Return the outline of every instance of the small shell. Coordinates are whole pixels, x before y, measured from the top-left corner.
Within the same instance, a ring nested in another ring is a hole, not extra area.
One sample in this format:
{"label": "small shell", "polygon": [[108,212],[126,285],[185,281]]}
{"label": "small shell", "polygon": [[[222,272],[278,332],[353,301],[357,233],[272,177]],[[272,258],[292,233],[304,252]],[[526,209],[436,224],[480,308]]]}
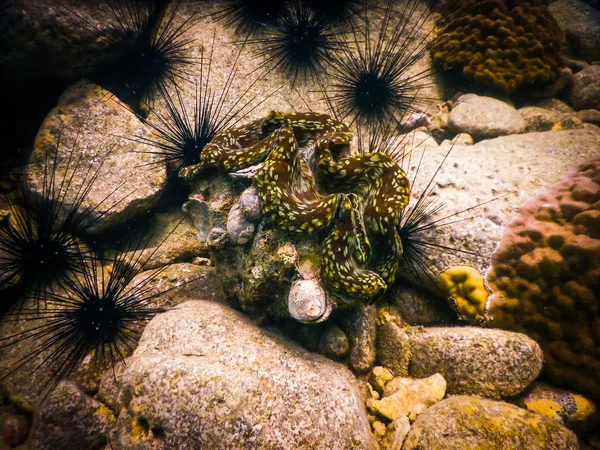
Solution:
{"label": "small shell", "polygon": [[290,315],[295,319],[304,323],[313,323],[325,321],[329,316],[332,311],[332,306],[328,299],[324,290],[316,280],[313,279],[309,280],[297,280],[293,282],[288,298],[288,307]]}

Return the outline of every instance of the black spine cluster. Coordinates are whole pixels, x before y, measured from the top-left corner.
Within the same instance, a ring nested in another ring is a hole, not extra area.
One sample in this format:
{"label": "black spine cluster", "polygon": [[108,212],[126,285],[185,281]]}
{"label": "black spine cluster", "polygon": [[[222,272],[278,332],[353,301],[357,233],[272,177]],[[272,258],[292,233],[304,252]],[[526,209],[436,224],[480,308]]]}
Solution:
{"label": "black spine cluster", "polygon": [[[159,310],[149,305],[155,297],[164,293],[151,289],[150,284],[164,269],[156,270],[135,285],[131,283],[160,246],[143,259],[138,249],[147,247],[150,239],[146,233],[136,241],[121,241],[115,256],[109,260],[97,255],[105,255],[105,250],[92,239],[87,231],[119,203],[107,204],[114,190],[95,206],[84,206],[89,193],[98,179],[105,160],[112,150],[96,155],[101,162],[95,167],[85,167],[78,147],[75,143],[69,152],[62,151],[59,137],[55,148],[47,153],[39,165],[32,162],[22,174],[22,186],[8,200],[8,214],[0,225],[0,294],[3,320],[17,323],[14,333],[0,337],[0,349],[27,341],[35,341],[34,350],[0,371],[0,381],[32,361],[37,361],[33,371],[46,367],[50,374],[47,394],[87,356],[92,354],[94,363],[107,362],[113,365],[132,350],[144,322]],[[36,190],[30,183],[36,178],[42,181]],[[28,171],[40,170],[35,176]]]}
{"label": "black spine cluster", "polygon": [[134,140],[154,147],[156,151],[146,152],[159,156],[152,165],[159,166],[166,164],[176,175],[180,169],[199,163],[202,150],[220,131],[233,127],[247,118],[250,113],[265,100],[258,100],[256,95],[248,95],[253,86],[259,81],[260,77],[255,78],[237,98],[232,98],[231,89],[237,76],[236,64],[241,52],[238,53],[221,91],[217,92],[211,88],[211,73],[215,42],[215,37],[206,58],[204,49],[201,50],[200,67],[200,75],[196,83],[195,103],[190,114],[179,89],[175,87],[173,96],[165,89],[161,89],[161,95],[167,110],[167,115],[160,114],[150,107],[151,116],[147,124],[153,129],[154,137],[148,138],[137,136]]}
{"label": "black spine cluster", "polygon": [[97,211],[102,205],[84,208],[82,206],[93,185],[97,180],[102,163],[95,169],[81,170],[81,158],[76,156],[77,146],[73,146],[64,163],[62,176],[57,173],[59,169],[58,157],[62,140],[59,136],[54,152],[48,152],[42,162],[41,185],[37,191],[27,185],[27,171],[21,173],[21,184],[15,194],[6,198],[6,202],[9,206],[9,215],[0,226],[0,289],[12,288],[13,294],[4,296],[0,311],[6,311],[16,299],[21,305],[25,298],[31,297],[38,308],[44,305],[48,293],[61,288],[68,279],[79,270],[80,256],[87,254],[88,248],[83,238],[87,229],[104,215]]}
{"label": "black spine cluster", "polygon": [[298,78],[305,82],[312,78],[316,78],[326,72],[327,66],[335,60],[337,52],[341,50],[343,33],[340,28],[340,23],[329,19],[307,4],[301,1],[295,1],[290,3],[285,13],[271,26],[265,29],[260,37],[248,40],[249,43],[256,44],[256,55],[264,59],[263,65],[272,69],[276,68],[289,77],[293,86]]}
{"label": "black spine cluster", "polygon": [[274,25],[282,16],[286,10],[288,2],[285,0],[228,0],[225,7],[218,11],[214,16],[216,20],[222,21],[227,28],[233,28],[236,35],[246,37],[258,34],[263,31],[268,27]]}
{"label": "black spine cluster", "polygon": [[193,40],[185,37],[186,33],[194,23],[198,10],[180,23],[175,20],[182,0],[178,0],[171,5],[164,1],[140,0],[106,0],[114,23],[108,30],[101,31],[89,20],[73,11],[74,16],[84,23],[91,33],[96,34],[100,33],[109,44],[110,61],[100,64],[91,76],[92,80],[105,87],[135,109],[139,108],[141,104],[151,102],[159,91],[168,86],[187,79],[189,74],[188,69],[197,62],[190,55],[190,45]]}
{"label": "black spine cluster", "polygon": [[14,345],[27,340],[36,342],[35,349],[15,362],[9,371],[2,374],[3,379],[32,361],[36,361],[33,372],[43,368],[50,374],[43,390],[47,388],[46,395],[54,389],[62,379],[71,374],[88,355],[92,355],[92,364],[108,363],[113,366],[132,352],[145,322],[161,310],[151,305],[153,300],[164,293],[151,289],[151,283],[164,269],[157,269],[138,283],[132,283],[133,278],[142,271],[147,260],[140,262],[140,253],[127,246],[110,261],[110,271],[96,255],[78,255],[79,276],[67,278],[61,291],[47,293],[47,306],[42,309],[21,309],[17,318],[27,324],[22,331],[0,339],[0,348]]}
{"label": "black spine cluster", "polygon": [[429,34],[421,36],[422,26],[432,13],[427,1],[407,0],[398,11],[393,1],[388,0],[382,14],[381,21],[376,37],[373,37],[371,21],[373,10],[364,12],[364,26],[352,30],[351,37],[342,48],[342,57],[335,59],[331,67],[331,74],[333,81],[327,89],[332,102],[336,105],[342,119],[360,123],[373,129],[391,123],[400,124],[403,116],[407,113],[418,111],[426,99],[422,91],[428,84],[426,79],[432,70],[425,69],[415,73],[410,71],[428,52],[433,40]]}

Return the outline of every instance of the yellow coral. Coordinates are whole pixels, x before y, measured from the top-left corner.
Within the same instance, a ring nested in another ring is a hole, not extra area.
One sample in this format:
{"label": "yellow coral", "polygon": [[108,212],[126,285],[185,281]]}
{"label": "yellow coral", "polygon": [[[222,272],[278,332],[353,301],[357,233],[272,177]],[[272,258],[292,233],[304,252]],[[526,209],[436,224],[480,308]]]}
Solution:
{"label": "yellow coral", "polygon": [[475,320],[484,313],[486,300],[488,295],[482,275],[475,268],[468,266],[454,266],[441,273],[438,277],[438,284],[441,290],[446,293],[455,300],[455,306],[461,316],[469,320]]}

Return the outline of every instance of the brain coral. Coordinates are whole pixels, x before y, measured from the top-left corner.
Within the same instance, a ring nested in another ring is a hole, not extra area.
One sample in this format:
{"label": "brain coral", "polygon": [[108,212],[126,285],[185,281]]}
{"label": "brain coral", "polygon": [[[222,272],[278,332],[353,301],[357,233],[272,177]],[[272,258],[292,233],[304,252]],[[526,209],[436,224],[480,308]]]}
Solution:
{"label": "brain coral", "polygon": [[462,68],[465,76],[481,84],[491,86],[507,93],[512,93],[520,84],[553,80],[563,65],[560,55],[560,45],[563,39],[563,32],[546,7],[547,1],[543,0],[460,0],[456,2],[449,2],[447,9],[450,13],[445,20],[448,25],[431,51],[434,59],[443,64],[445,68]]}
{"label": "brain coral", "polygon": [[524,332],[539,343],[545,354],[545,373],[555,382],[575,389],[600,401],[600,158],[577,166],[571,166],[558,183],[550,185],[543,193],[533,197],[526,202],[515,217],[505,228],[499,244],[493,256],[494,261],[486,279],[493,292],[488,302],[489,325]]}

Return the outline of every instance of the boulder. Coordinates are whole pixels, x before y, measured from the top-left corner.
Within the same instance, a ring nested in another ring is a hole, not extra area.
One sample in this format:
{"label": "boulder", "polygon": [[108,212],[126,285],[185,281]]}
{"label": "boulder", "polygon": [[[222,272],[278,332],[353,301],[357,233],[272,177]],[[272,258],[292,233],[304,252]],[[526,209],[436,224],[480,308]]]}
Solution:
{"label": "boulder", "polygon": [[600,57],[600,11],[587,4],[581,0],[558,0],[551,3],[548,8],[565,33],[570,53],[575,57],[584,59],[588,61],[597,61]]}
{"label": "boulder", "polygon": [[420,414],[412,426],[401,450],[415,450],[419,449],[436,450],[458,450],[479,448],[489,450],[523,449],[532,450],[575,450],[579,448],[575,434],[559,423],[507,403],[467,396],[454,396],[438,402]]}
{"label": "boulder", "polygon": [[443,398],[446,390],[446,383],[443,377],[439,374],[435,374],[427,378],[421,379],[416,379],[397,377],[387,383],[384,390],[384,396],[380,399],[371,399],[367,402],[367,406],[370,412],[379,416],[389,421],[393,421],[399,419],[404,416],[414,421],[417,416],[429,406]]}
{"label": "boulder", "polygon": [[567,93],[569,102],[576,110],[589,109],[600,109],[600,66],[596,65],[592,65],[574,75],[572,83]]}
{"label": "boulder", "polygon": [[464,132],[470,134],[474,138],[479,140],[492,138],[504,135],[508,135],[521,133],[525,131],[526,123],[515,108],[499,100],[489,97],[479,96],[472,94],[468,94],[459,98],[456,104],[450,112],[448,126],[449,130],[458,133]]}
{"label": "boulder", "polygon": [[52,173],[56,176],[55,190],[64,189],[59,198],[64,198],[63,203],[68,209],[74,204],[88,223],[88,233],[100,233],[148,213],[158,202],[166,184],[166,167],[160,164],[155,148],[136,139],[150,139],[151,135],[149,128],[140,121],[136,115],[116,100],[111,93],[88,81],[83,81],[68,88],[61,96],[56,107],[47,115],[36,137],[27,175],[29,188],[37,194],[44,195],[44,177]]}
{"label": "boulder", "polygon": [[427,328],[414,327],[407,331],[411,349],[411,360],[408,373],[412,377],[423,378],[438,373],[444,377],[448,386],[446,391],[450,394],[466,394],[498,399],[515,395],[523,391],[540,373],[543,361],[541,351],[537,343],[523,334],[492,329],[482,329],[477,327]]}
{"label": "boulder", "polygon": [[319,449],[376,448],[355,378],[346,368],[325,358],[289,344],[274,334],[258,328],[242,315],[222,305],[206,301],[193,301],[182,304],[176,309],[157,316],[147,326],[137,349],[115,384],[106,387],[113,392],[101,392],[103,397],[127,400],[110,441],[115,449],[151,448],[159,443],[166,448],[312,448]]}

